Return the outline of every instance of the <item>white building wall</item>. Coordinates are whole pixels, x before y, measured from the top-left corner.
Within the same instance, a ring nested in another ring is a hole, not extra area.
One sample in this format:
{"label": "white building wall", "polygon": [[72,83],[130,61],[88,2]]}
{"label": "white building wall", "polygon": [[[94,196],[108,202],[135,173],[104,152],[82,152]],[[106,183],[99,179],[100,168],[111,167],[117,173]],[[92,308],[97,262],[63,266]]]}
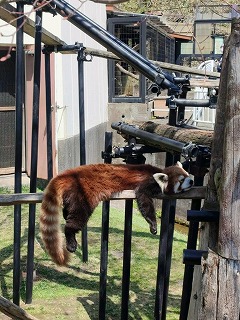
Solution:
{"label": "white building wall", "polygon": [[[78,72],[77,55],[61,54],[57,54],[55,62],[56,78],[56,104],[58,105],[57,114],[58,159],[58,163],[59,171],[79,165],[79,121],[78,78]],[[93,58],[92,62],[84,62],[84,92],[85,114],[86,144],[86,157],[87,163],[95,163],[101,161],[101,152],[104,147],[104,132],[107,126],[108,115],[107,111],[108,95],[107,60],[96,57]],[[72,24],[66,19],[61,18],[61,31],[59,37],[68,44],[72,45],[77,42],[82,43],[86,47],[104,50],[104,48],[94,40]],[[71,0],[70,4],[92,20],[104,28],[106,27],[106,10],[105,5],[95,3],[88,1],[79,6],[79,1],[75,0]]]}
{"label": "white building wall", "polygon": [[[61,140],[75,135],[79,132],[78,119],[78,90],[77,55],[58,54],[56,58],[56,90],[57,104],[60,108],[58,114],[58,136]],[[84,94],[85,100],[85,114],[86,130],[90,129],[102,123],[107,121],[107,103],[108,99],[107,80],[107,60],[95,57],[93,57],[93,62],[84,62],[84,80],[85,90]],[[102,50],[105,49],[95,41],[65,19],[61,18],[61,33],[60,38],[68,44],[73,44],[77,41],[87,47],[98,48]],[[106,24],[106,14],[105,5],[98,4],[88,1],[82,4],[79,10],[92,20],[105,28]],[[69,3],[76,8],[79,8],[79,1],[74,0]]]}

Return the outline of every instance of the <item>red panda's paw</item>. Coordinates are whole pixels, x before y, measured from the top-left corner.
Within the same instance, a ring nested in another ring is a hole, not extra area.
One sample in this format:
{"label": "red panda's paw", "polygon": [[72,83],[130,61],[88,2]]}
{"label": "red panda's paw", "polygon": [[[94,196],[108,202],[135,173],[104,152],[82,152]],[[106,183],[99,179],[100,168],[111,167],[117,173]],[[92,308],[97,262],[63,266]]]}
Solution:
{"label": "red panda's paw", "polygon": [[66,247],[68,251],[72,253],[76,251],[77,247],[77,242],[75,236],[75,234],[74,234],[70,236],[66,236]]}
{"label": "red panda's paw", "polygon": [[155,223],[152,225],[150,225],[150,232],[153,234],[157,234],[157,226]]}
{"label": "red panda's paw", "polygon": [[72,253],[76,251],[77,247],[77,241],[75,240],[76,241],[67,242],[66,245],[67,250]]}

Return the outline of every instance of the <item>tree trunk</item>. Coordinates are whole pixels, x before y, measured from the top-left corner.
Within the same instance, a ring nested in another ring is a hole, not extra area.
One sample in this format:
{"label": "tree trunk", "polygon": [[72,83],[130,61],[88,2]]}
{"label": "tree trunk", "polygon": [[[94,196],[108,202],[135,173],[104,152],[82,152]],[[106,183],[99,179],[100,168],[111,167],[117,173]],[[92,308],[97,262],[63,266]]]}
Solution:
{"label": "tree trunk", "polygon": [[202,224],[200,235],[200,249],[209,250],[208,258],[202,262],[202,269],[196,268],[190,307],[188,319],[206,320],[221,319],[239,319],[240,311],[240,305],[239,301],[240,291],[239,281],[240,261],[240,232],[239,228],[240,222],[240,217],[239,213],[240,205],[240,131],[240,92],[239,88],[240,78],[239,72],[240,66],[240,20],[238,19],[232,21],[232,29],[230,37],[225,44],[222,73],[221,74],[215,126],[212,147],[211,163],[206,198],[204,202],[204,209],[209,210],[219,210],[220,214],[219,227],[217,223],[208,223]]}

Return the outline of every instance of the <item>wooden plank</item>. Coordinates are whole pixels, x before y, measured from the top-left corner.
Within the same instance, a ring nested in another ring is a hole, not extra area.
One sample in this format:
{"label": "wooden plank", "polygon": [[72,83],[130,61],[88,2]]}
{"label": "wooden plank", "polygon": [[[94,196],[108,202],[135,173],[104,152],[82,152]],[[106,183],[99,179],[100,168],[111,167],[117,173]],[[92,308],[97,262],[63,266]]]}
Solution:
{"label": "wooden plank", "polygon": [[[0,197],[0,206],[7,206],[11,205],[22,204],[41,203],[43,195],[43,193],[23,193],[19,194],[1,194]],[[159,195],[158,199],[203,199],[205,198],[206,188],[204,187],[193,187],[188,191],[170,196],[166,195]],[[117,193],[112,195],[110,199],[111,200],[135,199],[136,198],[135,193],[133,190],[124,190],[123,192]]]}
{"label": "wooden plank", "polygon": [[20,204],[26,204],[41,203],[42,199],[43,193],[18,193],[14,194],[1,194],[0,197],[0,206],[4,206]]}
{"label": "wooden plank", "polygon": [[[6,3],[4,6],[0,6],[0,18],[4,21],[10,24],[15,27],[16,27],[16,17],[19,16],[15,14],[16,9],[12,6],[11,5]],[[42,28],[42,42],[47,45],[65,45],[66,43],[48,31],[46,29]],[[24,32],[34,38],[35,34],[35,22],[30,19],[26,17],[26,19],[24,25]]]}
{"label": "wooden plank", "polygon": [[13,111],[17,110],[16,109],[16,107],[14,106],[1,106],[0,108],[0,112]]}
{"label": "wooden plank", "polygon": [[15,172],[15,167],[10,167],[6,168],[0,168],[0,175],[11,174]]}
{"label": "wooden plank", "polygon": [[206,78],[201,79],[195,78],[191,78],[190,81],[190,86],[193,87],[200,87],[211,88],[215,88],[219,87],[219,79],[213,79],[215,80]]}

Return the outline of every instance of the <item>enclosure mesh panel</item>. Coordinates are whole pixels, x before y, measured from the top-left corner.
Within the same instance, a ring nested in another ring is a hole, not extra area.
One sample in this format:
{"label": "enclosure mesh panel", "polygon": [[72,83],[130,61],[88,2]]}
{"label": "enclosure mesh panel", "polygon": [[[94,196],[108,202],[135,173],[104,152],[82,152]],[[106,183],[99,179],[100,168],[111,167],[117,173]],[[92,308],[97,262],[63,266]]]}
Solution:
{"label": "enclosure mesh panel", "polygon": [[[115,18],[113,22],[109,18],[109,23],[111,31],[118,38],[139,53],[145,55],[146,50],[146,57],[151,60],[166,62],[171,63],[175,63],[175,41],[163,31],[164,30],[146,19],[143,20],[129,17],[129,20],[120,18]],[[144,86],[149,87],[151,83],[148,79],[146,82],[144,77],[139,77],[139,73],[130,65],[123,61],[113,62],[113,66],[110,61],[109,73],[110,87],[110,102],[112,98],[124,99],[122,100],[129,99],[135,102],[134,98],[141,97],[143,102],[146,99]]]}
{"label": "enclosure mesh panel", "polygon": [[15,111],[0,111],[0,164],[0,168],[14,167],[15,165],[15,130],[13,126],[15,122]]}
{"label": "enclosure mesh panel", "polygon": [[[6,61],[0,63],[0,108],[6,106],[15,106],[15,52],[11,53],[11,58],[6,60]],[[0,57],[7,55],[7,51],[0,50]]]}
{"label": "enclosure mesh panel", "polygon": [[151,60],[158,61],[166,62],[170,63],[174,63],[175,55],[174,56],[175,51],[175,47],[174,40],[159,32],[158,32],[149,25],[147,25],[146,40],[146,46],[147,58]]}
{"label": "enclosure mesh panel", "polygon": [[[3,108],[15,106],[15,52],[11,52],[11,58],[5,61],[0,63],[0,156],[0,168],[14,167],[15,163],[14,155],[15,151],[15,110],[10,111]],[[6,56],[7,51],[0,50],[0,57]]]}
{"label": "enclosure mesh panel", "polygon": [[[115,84],[115,96],[139,96],[139,80],[132,77],[127,74],[129,72],[134,75],[138,75],[138,73],[132,66],[127,63],[123,61],[119,61],[115,63],[115,74],[114,78]],[[139,51],[140,34],[140,28],[138,24],[129,22],[128,24],[116,24],[114,30],[115,30],[115,34],[122,42],[126,43],[130,47],[135,49],[133,50]],[[126,73],[123,71],[126,70]]]}

